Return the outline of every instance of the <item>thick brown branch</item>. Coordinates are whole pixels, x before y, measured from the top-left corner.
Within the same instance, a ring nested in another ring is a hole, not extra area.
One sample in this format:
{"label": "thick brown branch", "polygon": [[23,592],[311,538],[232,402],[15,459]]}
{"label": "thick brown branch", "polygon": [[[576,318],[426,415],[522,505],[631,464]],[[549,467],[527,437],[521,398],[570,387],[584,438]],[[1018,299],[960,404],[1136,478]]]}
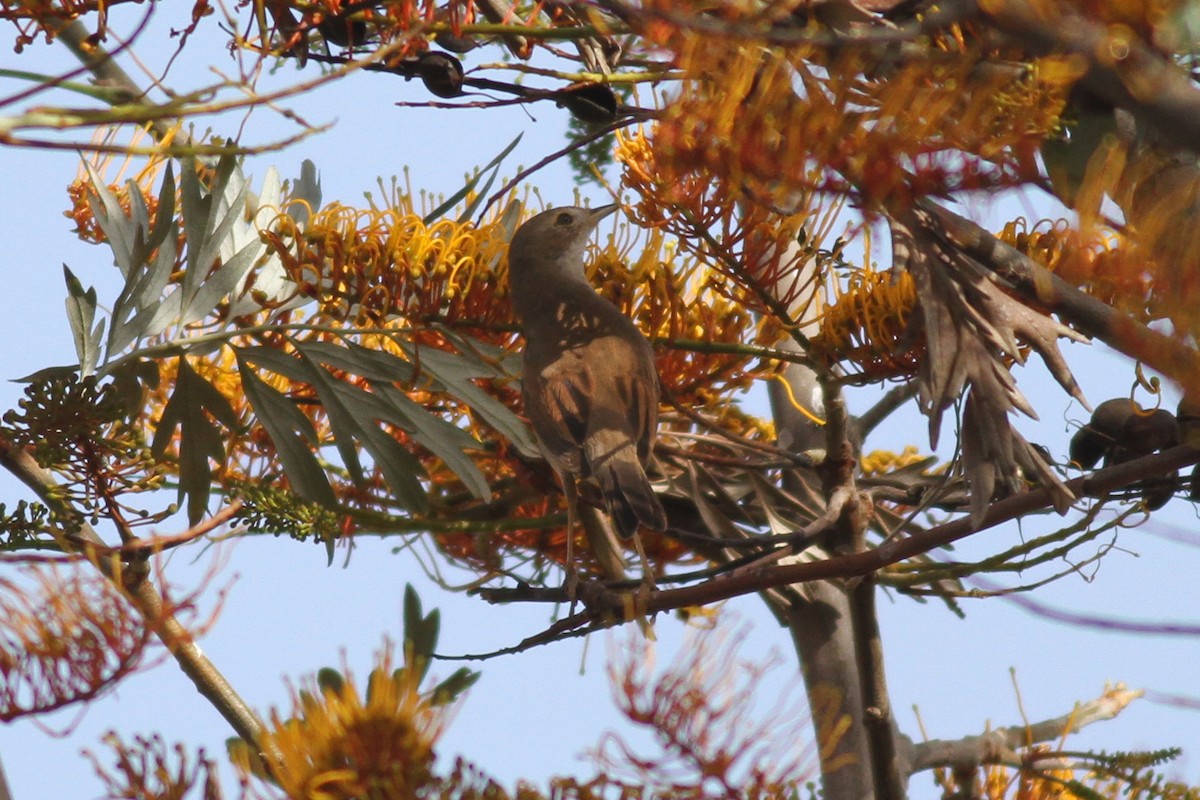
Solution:
{"label": "thick brown branch", "polygon": [[1128,689],[1119,684],[1107,690],[1100,697],[1077,706],[1070,712],[1059,717],[1032,724],[1006,727],[977,736],[971,736],[956,740],[933,740],[919,743],[914,746],[913,772],[940,767],[950,767],[957,770],[972,769],[982,764],[1014,764],[1020,761],[1015,750],[1034,744],[1061,739],[1065,733],[1074,733],[1093,723],[1111,719],[1144,693]]}
{"label": "thick brown branch", "polygon": [[[963,517],[902,539],[890,539],[874,549],[821,560],[780,565],[728,575],[698,585],[656,592],[647,603],[646,612],[652,614],[684,607],[704,605],[771,588],[818,580],[864,576],[906,559],[946,545],[986,529],[1051,507],[1051,498],[1045,489],[1038,488],[991,503],[977,528],[969,518]],[[1100,470],[1064,483],[1078,497],[1099,497],[1148,477],[1180,469],[1200,461],[1200,450],[1186,444]],[[595,614],[582,612],[559,621],[552,629],[559,634],[595,622]],[[547,599],[556,590],[546,590]]]}
{"label": "thick brown branch", "polygon": [[923,201],[922,206],[941,223],[949,240],[1009,283],[1029,300],[1045,306],[1086,335],[1096,338],[1130,357],[1143,361],[1185,387],[1200,385],[1200,354],[1180,341],[1152,329],[1072,286],[1033,260],[972,222],[930,201]]}
{"label": "thick brown branch", "polygon": [[[1051,498],[1045,489],[1039,488],[992,503],[976,529],[969,518],[960,518],[904,539],[891,540],[872,550],[824,560],[775,567],[761,573],[740,575],[712,581],[706,584],[661,592],[651,598],[648,611],[655,612],[693,605],[702,605],[769,588],[798,582],[832,578],[846,578],[864,575],[932,549],[946,545],[982,530],[1051,507]],[[1078,497],[1103,495],[1147,477],[1182,468],[1200,461],[1200,450],[1182,445],[1163,452],[1127,462],[1066,482],[1066,486]]]}

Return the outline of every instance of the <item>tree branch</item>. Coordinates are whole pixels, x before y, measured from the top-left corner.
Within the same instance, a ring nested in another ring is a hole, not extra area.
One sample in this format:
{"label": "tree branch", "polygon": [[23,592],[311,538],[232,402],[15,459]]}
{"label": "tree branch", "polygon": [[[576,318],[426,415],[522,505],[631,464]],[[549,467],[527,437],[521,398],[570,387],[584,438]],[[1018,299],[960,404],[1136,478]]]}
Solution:
{"label": "tree branch", "polygon": [[943,225],[943,235],[953,244],[1008,282],[1029,301],[1045,306],[1088,336],[1098,339],[1132,358],[1144,361],[1172,379],[1184,388],[1200,386],[1200,354],[1180,341],[1150,328],[1076,288],[1016,249],[1001,241],[979,226],[931,201],[923,200],[920,205]]}
{"label": "tree branch", "polygon": [[[1082,60],[1088,67],[1080,82],[1092,93],[1116,107],[1127,109],[1137,118],[1152,127],[1157,137],[1196,154],[1200,135],[1200,92],[1187,72],[1150,47],[1128,26],[1113,26],[1070,11],[1065,4],[1054,4],[1055,16],[1040,15],[1032,2],[979,3],[984,19],[1027,46],[1031,43],[1038,52],[1069,54]],[[1051,7],[1038,4],[1037,9]]]}
{"label": "tree branch", "polygon": [[[893,538],[873,549],[819,560],[773,566],[720,577],[698,585],[655,592],[646,603],[645,613],[654,614],[683,607],[704,605],[771,588],[827,579],[859,577],[1006,522],[1049,508],[1051,504],[1049,493],[1041,487],[991,503],[978,527],[968,517],[962,517],[905,538]],[[1153,475],[1180,469],[1200,461],[1200,450],[1189,445],[1180,445],[1168,450],[1102,469],[1064,483],[1078,497],[1099,497]],[[594,623],[597,615],[586,610],[558,621],[552,628],[559,633]],[[545,597],[550,598],[557,590],[546,590]]]}
{"label": "tree branch", "polygon": [[[155,633],[199,691],[218,711],[242,738],[257,747],[265,727],[229,682],[201,650],[186,627],[167,609],[161,596],[147,577],[132,586],[127,586],[128,573],[113,567],[113,562],[104,555],[112,550],[88,523],[82,522],[75,537],[77,546],[108,579],[128,593],[141,612],[148,627]],[[61,497],[62,488],[48,471],[43,468],[24,450],[15,446],[8,438],[0,435],[0,463],[49,505],[58,508],[65,507]]]}
{"label": "tree branch", "polygon": [[971,770],[983,764],[1019,763],[1018,748],[1058,739],[1068,733],[1076,733],[1089,725],[1114,718],[1134,700],[1144,695],[1141,690],[1129,690],[1121,683],[1108,689],[1098,698],[1078,705],[1068,713],[1058,717],[1033,724],[1012,726],[956,740],[932,740],[915,744],[913,772],[948,766],[957,770]]}

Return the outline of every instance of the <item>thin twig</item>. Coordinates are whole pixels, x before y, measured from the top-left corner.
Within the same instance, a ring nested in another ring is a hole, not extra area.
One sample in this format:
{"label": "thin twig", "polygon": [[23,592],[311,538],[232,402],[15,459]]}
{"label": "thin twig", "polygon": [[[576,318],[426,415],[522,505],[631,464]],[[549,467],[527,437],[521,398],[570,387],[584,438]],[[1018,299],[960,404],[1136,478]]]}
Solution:
{"label": "thin twig", "polygon": [[[114,568],[112,560],[100,555],[112,550],[88,523],[82,522],[73,538],[88,555],[89,560],[113,583],[127,592],[139,609],[148,627],[155,633],[199,691],[218,711],[241,737],[254,746],[259,746],[264,729],[262,722],[194,641],[190,631],[167,609],[162,597],[147,577],[132,587],[127,586],[122,570]],[[0,435],[0,464],[35,492],[42,501],[55,508],[63,508],[62,489],[50,473],[37,464],[31,455],[15,445],[6,437]]]}
{"label": "thin twig", "polygon": [[[781,565],[726,576],[697,585],[654,592],[647,602],[646,613],[651,614],[692,606],[701,606],[768,589],[817,580],[860,577],[912,557],[949,544],[995,526],[1050,507],[1050,494],[1043,488],[1037,488],[992,503],[977,527],[969,517],[962,517],[905,538],[891,539],[872,549],[826,559]],[[1115,489],[1132,484],[1148,476],[1189,466],[1200,461],[1200,450],[1186,444],[1165,451],[1111,466],[1065,483],[1077,497],[1106,495]],[[585,612],[562,619],[543,635],[548,638],[531,637],[533,647],[554,640],[554,635],[596,623],[595,615]]]}

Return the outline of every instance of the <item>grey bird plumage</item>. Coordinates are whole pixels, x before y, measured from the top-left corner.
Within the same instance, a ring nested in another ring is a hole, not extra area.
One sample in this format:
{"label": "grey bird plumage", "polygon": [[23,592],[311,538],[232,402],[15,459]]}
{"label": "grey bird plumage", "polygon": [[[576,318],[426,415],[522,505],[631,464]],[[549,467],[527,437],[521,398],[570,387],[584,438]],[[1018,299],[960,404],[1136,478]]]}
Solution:
{"label": "grey bird plumage", "polygon": [[614,205],[593,209],[564,206],[535,215],[517,230],[509,249],[509,279],[512,304],[521,322],[526,341],[523,359],[523,394],[526,410],[547,459],[564,480],[591,479],[598,485],[615,528],[624,538],[634,536],[640,524],[657,531],[666,529],[666,516],[644,472],[656,432],[659,395],[658,377],[650,344],[633,323],[612,304],[598,295],[586,279],[583,263],[585,244],[599,222],[618,207]]}

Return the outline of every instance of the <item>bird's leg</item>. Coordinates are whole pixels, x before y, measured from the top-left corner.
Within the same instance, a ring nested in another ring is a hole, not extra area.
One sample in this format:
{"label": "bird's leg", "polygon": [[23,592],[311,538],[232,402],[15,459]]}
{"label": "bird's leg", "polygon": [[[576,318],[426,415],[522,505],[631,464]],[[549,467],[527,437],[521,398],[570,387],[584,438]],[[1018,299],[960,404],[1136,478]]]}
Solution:
{"label": "bird's leg", "polygon": [[564,589],[570,608],[569,613],[573,614],[576,600],[576,594],[579,577],[574,556],[574,538],[578,509],[578,496],[575,477],[569,474],[563,474],[561,478],[567,502],[566,555]]}
{"label": "bird's leg", "polygon": [[645,612],[651,595],[656,588],[653,570],[645,551],[640,535],[636,532],[632,538],[642,569],[642,580],[639,587],[634,593],[634,605],[639,627],[648,640],[653,641],[657,640],[652,625]]}

